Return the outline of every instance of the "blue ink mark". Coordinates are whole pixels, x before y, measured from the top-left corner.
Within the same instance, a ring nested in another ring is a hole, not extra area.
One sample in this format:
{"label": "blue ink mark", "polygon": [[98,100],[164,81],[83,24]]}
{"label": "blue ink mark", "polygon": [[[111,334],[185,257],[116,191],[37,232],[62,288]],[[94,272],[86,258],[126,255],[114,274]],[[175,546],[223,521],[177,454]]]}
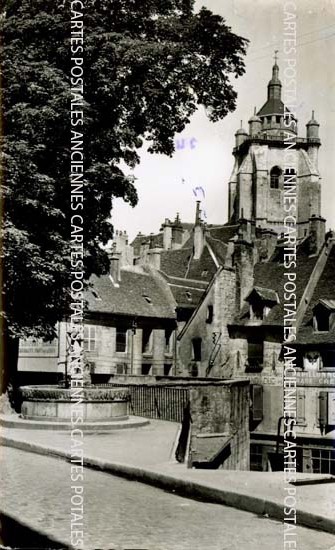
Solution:
{"label": "blue ink mark", "polygon": [[180,139],[182,140],[177,139],[175,142],[176,148],[177,150],[181,150],[185,148],[185,139]]}
{"label": "blue ink mark", "polygon": [[204,197],[205,199],[205,192],[202,186],[197,186],[194,190],[193,188],[193,193],[197,198],[198,196],[199,191],[201,191],[203,199]]}
{"label": "blue ink mark", "polygon": [[186,148],[187,147],[193,150],[195,148],[196,148],[197,139],[193,137],[191,139],[185,138],[181,138],[175,139],[175,146],[176,150],[182,150]]}

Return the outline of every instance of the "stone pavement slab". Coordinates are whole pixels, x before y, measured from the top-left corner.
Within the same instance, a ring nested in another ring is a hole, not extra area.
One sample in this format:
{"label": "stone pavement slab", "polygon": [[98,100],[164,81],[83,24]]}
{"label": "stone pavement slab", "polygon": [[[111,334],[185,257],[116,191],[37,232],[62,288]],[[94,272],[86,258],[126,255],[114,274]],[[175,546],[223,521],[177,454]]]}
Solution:
{"label": "stone pavement slab", "polygon": [[[282,472],[251,472],[219,470],[191,470],[174,461],[173,452],[179,428],[178,424],[161,421],[151,421],[150,425],[139,429],[132,429],[109,434],[85,435],[84,440],[85,464],[92,468],[137,480],[185,495],[225,504],[279,519],[283,519],[284,485]],[[335,533],[335,483],[323,483],[319,485],[305,485],[296,487],[297,509],[297,523]],[[54,432],[50,433],[38,431],[10,430],[2,429],[1,434],[5,444],[48,455],[52,454],[65,457],[69,457],[70,443],[69,434]],[[326,476],[298,474],[299,479],[321,479]]]}

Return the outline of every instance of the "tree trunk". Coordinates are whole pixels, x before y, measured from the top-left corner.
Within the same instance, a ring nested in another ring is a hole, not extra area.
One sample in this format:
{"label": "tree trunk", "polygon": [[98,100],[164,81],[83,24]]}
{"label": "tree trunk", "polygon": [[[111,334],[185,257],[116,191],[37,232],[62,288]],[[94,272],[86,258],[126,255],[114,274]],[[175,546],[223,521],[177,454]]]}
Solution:
{"label": "tree trunk", "polygon": [[8,330],[4,330],[0,336],[1,340],[0,363],[0,395],[6,393],[9,388],[11,389],[9,396],[13,405],[17,411],[19,407],[18,378],[18,362],[19,340],[18,338],[14,338],[9,335]]}

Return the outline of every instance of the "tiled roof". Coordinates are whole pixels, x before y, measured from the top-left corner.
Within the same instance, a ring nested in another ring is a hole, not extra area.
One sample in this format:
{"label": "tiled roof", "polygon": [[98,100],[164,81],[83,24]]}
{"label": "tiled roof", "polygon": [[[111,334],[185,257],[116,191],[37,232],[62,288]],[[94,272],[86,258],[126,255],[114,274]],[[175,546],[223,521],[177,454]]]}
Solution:
{"label": "tiled roof", "polygon": [[335,344],[335,331],[331,330],[327,332],[320,332],[314,331],[312,325],[302,326],[298,332],[296,344],[307,345],[305,344],[311,345],[330,344],[334,346]]}
{"label": "tiled roof", "polygon": [[327,309],[331,311],[334,311],[335,309],[335,300],[329,299],[320,299],[319,302],[313,307],[316,307],[320,305],[324,306]]}
{"label": "tiled roof", "polygon": [[179,307],[186,308],[190,308],[194,309],[198,304],[206,289],[186,287],[182,287],[175,285],[170,285],[171,291]]}
{"label": "tiled roof", "polygon": [[181,277],[185,277],[190,259],[193,251],[192,248],[185,248],[187,247],[176,250],[163,251],[161,254],[161,271],[166,274],[172,276]]}
{"label": "tiled roof", "polygon": [[195,280],[187,278],[188,279],[177,277],[166,276],[166,279],[170,285],[182,286],[191,289],[193,288],[201,290],[206,290],[207,286],[208,286],[208,282],[204,280]]}
{"label": "tiled roof", "polygon": [[133,247],[135,256],[139,256],[140,254],[140,248],[143,243],[150,244],[151,241],[154,248],[155,247],[163,247],[163,233],[159,233],[154,235],[146,235],[138,234],[135,238],[131,243],[132,248]]}
{"label": "tiled roof", "polygon": [[99,277],[95,276],[91,277],[90,281],[92,288],[86,292],[85,297],[88,303],[88,310],[93,313],[100,313],[114,315],[127,315],[131,316],[167,319],[174,319],[176,316],[175,311],[176,303],[170,290],[169,286],[163,278],[159,276],[155,276],[152,272],[141,272],[137,269],[121,269],[121,280],[118,288],[114,285],[109,275]]}
{"label": "tiled roof", "polygon": [[239,225],[235,224],[236,225],[232,225],[226,224],[228,225],[213,227],[212,229],[209,225],[208,231],[209,229],[209,235],[212,239],[216,239],[216,240],[227,244],[230,239],[234,237],[238,233]]}
{"label": "tiled roof", "polygon": [[271,289],[255,286],[254,286],[252,290],[245,299],[246,301],[250,301],[250,297],[255,293],[262,299],[267,302],[279,303],[279,299],[276,291]]}
{"label": "tiled roof", "polygon": [[212,238],[213,237],[206,236],[206,241],[211,248],[216,258],[220,265],[224,265],[225,260],[227,251],[227,245],[224,243]]}
{"label": "tiled roof", "polygon": [[257,114],[259,115],[257,116],[262,116],[276,114],[284,114],[284,105],[282,101],[280,99],[270,98],[263,106]]}
{"label": "tiled roof", "polygon": [[212,256],[209,251],[207,246],[205,245],[203,252],[200,259],[196,260],[192,259],[189,265],[188,270],[186,274],[187,278],[193,279],[206,280],[209,282],[213,277],[217,271],[218,268],[215,263]]}
{"label": "tiled roof", "polygon": [[326,264],[320,277],[315,289],[311,300],[307,309],[301,326],[297,336],[297,343],[305,344],[309,343],[322,344],[335,344],[335,331],[333,330],[326,332],[318,332],[313,330],[313,311],[315,307],[321,300],[330,305],[334,304],[335,298],[335,246],[333,245],[330,249]]}
{"label": "tiled roof", "polygon": [[[284,301],[284,265],[280,263],[279,256],[276,251],[271,260],[267,262],[256,264],[254,271],[254,286],[265,288],[276,292],[279,298],[280,303],[273,307],[262,324],[265,325],[283,325],[284,313],[283,307]],[[317,258],[316,256],[310,257],[309,258],[306,247],[303,245],[297,247],[296,287],[297,303],[299,303],[314,268]],[[249,308],[245,305],[236,319],[236,324],[245,324],[248,320],[247,316]]]}

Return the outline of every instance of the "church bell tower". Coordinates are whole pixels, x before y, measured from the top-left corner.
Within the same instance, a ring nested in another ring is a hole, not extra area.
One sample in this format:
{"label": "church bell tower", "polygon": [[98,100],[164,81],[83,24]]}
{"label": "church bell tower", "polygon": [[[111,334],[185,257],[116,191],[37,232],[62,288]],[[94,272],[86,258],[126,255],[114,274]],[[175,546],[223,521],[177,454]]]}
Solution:
{"label": "church bell tower", "polygon": [[285,170],[287,170],[286,153],[289,147],[291,164],[295,171],[289,170],[297,184],[297,224],[298,238],[302,238],[310,233],[311,219],[318,220],[324,225],[324,220],[320,217],[321,180],[318,168],[318,150],[320,146],[319,125],[314,116],[308,123],[305,137],[298,137],[298,125],[294,114],[289,112],[282,100],[282,84],[279,77],[279,68],[276,55],[272,70],[272,77],[267,86],[267,100],[259,111],[255,110],[248,124],[248,132],[242,126],[235,134],[236,141],[233,153],[235,161],[229,184],[229,219],[232,224],[243,218],[254,222],[256,227],[273,230],[280,235],[283,230],[285,216],[283,199]]}

